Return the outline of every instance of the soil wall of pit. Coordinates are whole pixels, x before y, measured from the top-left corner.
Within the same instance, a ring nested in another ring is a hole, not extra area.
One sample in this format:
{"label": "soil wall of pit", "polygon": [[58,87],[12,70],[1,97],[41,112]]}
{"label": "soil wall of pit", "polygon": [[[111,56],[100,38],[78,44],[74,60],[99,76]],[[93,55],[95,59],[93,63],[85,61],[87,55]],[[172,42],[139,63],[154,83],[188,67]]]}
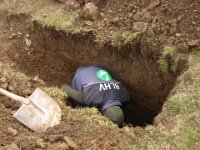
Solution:
{"label": "soil wall of pit", "polygon": [[95,35],[91,32],[79,34],[72,34],[61,31],[57,31],[52,28],[44,27],[34,21],[31,26],[26,26],[32,41],[32,47],[27,48],[27,51],[18,52],[20,55],[20,61],[18,61],[20,68],[30,75],[38,75],[49,84],[57,85],[60,86],[63,82],[71,83],[71,80],[77,68],[81,66],[100,64],[104,66],[111,72],[112,76],[122,82],[128,89],[131,95],[131,103],[124,109],[126,116],[126,123],[141,124],[150,123],[153,119],[161,110],[162,106],[173,86],[177,77],[185,67],[178,67],[176,73],[171,72],[163,74],[161,73],[157,62],[160,55],[161,46],[146,42],[144,36],[140,36],[131,43],[119,48],[113,47],[108,43],[101,47],[95,42]]}

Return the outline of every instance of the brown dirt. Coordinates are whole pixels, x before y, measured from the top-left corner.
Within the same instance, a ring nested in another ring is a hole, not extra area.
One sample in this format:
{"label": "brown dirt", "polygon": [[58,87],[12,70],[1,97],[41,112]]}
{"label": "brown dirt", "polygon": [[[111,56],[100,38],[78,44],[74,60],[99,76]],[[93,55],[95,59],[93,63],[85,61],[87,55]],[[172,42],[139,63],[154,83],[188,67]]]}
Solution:
{"label": "brown dirt", "polygon": [[[194,1],[186,0],[171,0],[167,1],[163,0],[120,0],[116,1],[112,0],[97,0],[96,3],[100,2],[104,4],[105,7],[99,7],[100,11],[103,15],[100,19],[94,21],[90,27],[94,28],[102,32],[105,32],[108,38],[117,32],[121,30],[133,30],[137,31],[142,27],[148,34],[157,38],[160,42],[165,44],[176,45],[181,51],[186,53],[192,50],[196,49],[200,46],[198,41],[195,45],[189,43],[200,39],[200,35],[198,34],[200,30],[200,20],[199,16],[200,10],[200,4],[199,0],[192,0]],[[145,23],[147,26],[146,30],[143,28]],[[140,25],[140,27],[135,27],[136,25]],[[94,2],[96,0],[90,0]]]}
{"label": "brown dirt", "polygon": [[[48,129],[45,133],[35,133],[27,128],[16,120],[12,115],[20,106],[20,104],[11,100],[4,96],[0,95],[0,102],[1,100],[0,109],[0,150],[9,150],[16,146],[20,149],[28,150],[43,149],[73,149],[70,143],[66,144],[64,137],[66,136],[73,140],[81,150],[88,149],[111,149],[109,150],[124,149],[131,141],[131,137],[124,133],[124,130],[120,129],[116,127],[106,127],[93,124],[91,125],[87,125],[85,120],[75,111],[71,108],[66,106],[61,106],[62,112],[62,119],[61,123],[53,128]],[[2,0],[0,3],[0,48],[1,54],[0,63],[8,63],[17,70],[20,68],[19,63],[22,65],[31,68],[25,64],[27,61],[23,61],[28,52],[25,49],[24,37],[20,34],[16,35],[15,34],[13,39],[9,37],[18,29],[22,32],[28,33],[21,26],[19,29],[17,25],[9,26],[6,21],[7,15],[4,11]],[[30,95],[37,86],[43,86],[38,82],[33,79],[35,78],[30,79],[27,81],[23,79],[17,79],[13,76],[4,75],[4,72],[0,72],[0,86],[8,90],[17,94],[25,97]],[[11,128],[17,132],[16,136],[13,132],[8,129]],[[38,63],[32,63],[32,67]],[[44,68],[40,65],[40,69]],[[48,70],[52,70],[49,67]],[[55,70],[51,71],[55,73]]]}
{"label": "brown dirt", "polygon": [[[98,64],[106,66],[112,73],[128,87],[133,99],[131,104],[128,108],[124,108],[127,115],[126,122],[134,125],[150,123],[153,119],[161,110],[164,102],[168,94],[173,87],[177,76],[184,68],[184,61],[179,63],[177,72],[170,72],[166,74],[162,74],[159,69],[157,61],[160,54],[160,45],[152,45],[152,43],[144,43],[146,33],[143,37],[139,37],[134,43],[128,44],[120,48],[112,47],[109,43],[100,48],[98,46],[93,40],[95,39],[94,34],[91,32],[84,34],[67,34],[63,31],[58,32],[50,28],[43,27],[36,22],[31,22],[29,17],[24,15],[14,16],[11,15],[7,17],[11,33],[22,33],[22,35],[10,40],[14,43],[7,54],[11,60],[15,63],[15,67],[21,70],[32,77],[38,75],[50,85],[59,85],[64,82],[70,83],[72,77],[78,67],[82,65],[87,65]],[[30,47],[26,46],[25,41],[26,38],[31,39],[32,43]],[[131,68],[127,68],[127,66],[131,66]]]}

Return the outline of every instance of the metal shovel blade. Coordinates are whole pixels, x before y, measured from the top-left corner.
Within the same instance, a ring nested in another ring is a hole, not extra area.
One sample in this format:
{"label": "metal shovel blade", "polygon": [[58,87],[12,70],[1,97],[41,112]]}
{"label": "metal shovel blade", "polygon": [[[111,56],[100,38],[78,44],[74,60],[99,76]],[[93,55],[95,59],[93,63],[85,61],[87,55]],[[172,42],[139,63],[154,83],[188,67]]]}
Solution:
{"label": "metal shovel blade", "polygon": [[51,127],[60,123],[61,117],[61,110],[57,103],[43,91],[39,88],[37,88],[32,94],[31,96],[26,99],[30,100],[30,104],[22,104],[20,108],[18,110],[13,116],[19,121],[31,129],[37,132],[41,132],[45,131],[48,127]]}

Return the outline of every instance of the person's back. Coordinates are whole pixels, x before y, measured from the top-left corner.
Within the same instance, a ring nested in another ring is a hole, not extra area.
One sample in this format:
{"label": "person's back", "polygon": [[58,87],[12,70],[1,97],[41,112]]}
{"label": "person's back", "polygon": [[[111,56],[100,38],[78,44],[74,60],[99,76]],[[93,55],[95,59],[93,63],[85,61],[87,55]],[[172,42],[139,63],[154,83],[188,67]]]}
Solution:
{"label": "person's back", "polygon": [[[129,101],[129,94],[125,87],[119,82],[112,78],[108,72],[103,67],[97,66],[88,66],[86,67],[80,67],[76,72],[75,76],[73,77],[72,84],[72,88],[77,91],[79,91],[79,96],[81,91],[82,94],[83,92],[83,99],[77,102],[82,103],[86,106],[99,108],[102,113],[114,122],[118,124],[122,124],[121,123],[117,123],[117,119],[113,119],[120,115],[122,121],[124,118],[123,113],[119,106]],[[77,97],[75,94],[69,94],[75,92],[71,90],[68,89],[70,88],[65,88],[65,90],[68,94],[70,98],[76,101],[81,98],[74,98]]]}

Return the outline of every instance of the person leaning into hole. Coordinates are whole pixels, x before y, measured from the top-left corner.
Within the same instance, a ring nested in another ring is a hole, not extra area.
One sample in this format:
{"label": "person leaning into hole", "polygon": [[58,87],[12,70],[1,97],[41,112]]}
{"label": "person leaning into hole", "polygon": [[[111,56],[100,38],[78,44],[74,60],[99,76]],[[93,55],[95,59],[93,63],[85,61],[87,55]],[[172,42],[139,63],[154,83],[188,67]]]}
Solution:
{"label": "person leaning into hole", "polygon": [[97,66],[92,66],[82,67],[78,68],[78,69],[75,74],[72,81],[72,87],[66,84],[63,84],[61,88],[64,92],[66,92],[70,101],[74,104],[81,106],[97,107],[103,115],[104,115],[109,119],[115,123],[120,127],[122,127],[124,122],[124,114],[121,108],[122,105],[127,103],[128,101],[129,103],[130,98],[129,94],[127,90],[122,84],[111,77],[108,71],[107,71],[102,67],[95,65]]}

